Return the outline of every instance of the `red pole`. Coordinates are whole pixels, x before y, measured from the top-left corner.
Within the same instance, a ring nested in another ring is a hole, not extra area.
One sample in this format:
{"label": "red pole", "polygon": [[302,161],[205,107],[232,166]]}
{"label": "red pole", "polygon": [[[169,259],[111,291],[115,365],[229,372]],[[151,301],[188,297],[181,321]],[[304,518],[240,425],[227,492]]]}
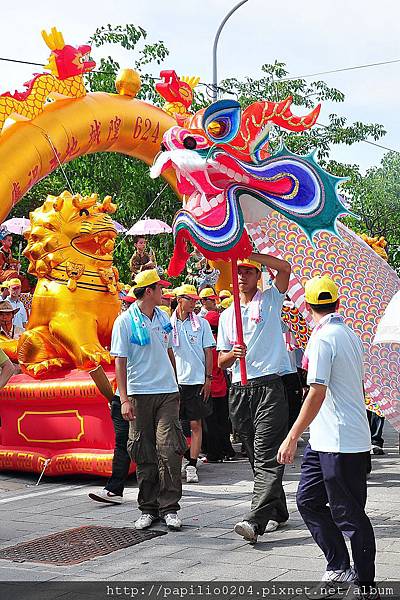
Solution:
{"label": "red pole", "polygon": [[[231,268],[233,289],[234,307],[236,325],[237,337],[236,343],[240,345],[244,345],[243,332],[240,303],[237,262],[234,258],[231,262]],[[240,364],[241,384],[246,385],[248,380],[247,379],[246,358],[244,357],[240,359]]]}

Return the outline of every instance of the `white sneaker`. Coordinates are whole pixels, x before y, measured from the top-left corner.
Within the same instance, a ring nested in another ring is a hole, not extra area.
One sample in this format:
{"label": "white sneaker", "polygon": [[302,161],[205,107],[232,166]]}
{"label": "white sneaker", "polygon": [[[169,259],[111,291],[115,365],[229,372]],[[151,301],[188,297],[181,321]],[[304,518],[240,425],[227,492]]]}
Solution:
{"label": "white sneaker", "polygon": [[182,478],[186,478],[186,468],[188,465],[189,461],[185,458],[183,458],[181,468],[181,474]]}
{"label": "white sneaker", "polygon": [[237,523],[234,528],[235,533],[242,536],[245,540],[251,542],[249,543],[254,544],[257,542],[258,536],[255,525],[248,521],[245,520]]}
{"label": "white sneaker", "polygon": [[346,591],[350,589],[351,584],[355,581],[356,577],[354,570],[350,567],[350,569],[334,571],[327,570],[324,574],[320,583],[315,586],[312,586],[306,595],[313,600],[320,600],[330,598],[344,598],[346,595]]}
{"label": "white sneaker", "polygon": [[198,483],[199,481],[198,475],[196,467],[188,465],[186,468],[186,482],[189,483]]}
{"label": "white sneaker", "polygon": [[278,522],[274,520],[269,520],[265,530],[266,533],[270,533],[277,530],[277,529],[283,527],[285,524],[286,526],[287,521],[282,522]]}
{"label": "white sneaker", "polygon": [[173,530],[177,530],[181,529],[182,525],[182,522],[178,517],[176,513],[169,513],[165,515],[164,519],[168,529]]}
{"label": "white sneaker", "polygon": [[355,581],[356,577],[354,569],[351,567],[345,570],[339,570],[335,571],[330,570],[326,570],[322,578],[322,582],[350,582]]}
{"label": "white sneaker", "polygon": [[113,504],[115,505],[123,503],[123,497],[119,495],[114,494],[106,489],[104,489],[97,492],[92,492],[88,494],[89,498],[95,501],[105,503]]}
{"label": "white sneaker", "polygon": [[157,519],[159,518],[149,514],[144,513],[135,521],[134,525],[136,529],[145,529],[151,526],[153,522],[159,520]]}

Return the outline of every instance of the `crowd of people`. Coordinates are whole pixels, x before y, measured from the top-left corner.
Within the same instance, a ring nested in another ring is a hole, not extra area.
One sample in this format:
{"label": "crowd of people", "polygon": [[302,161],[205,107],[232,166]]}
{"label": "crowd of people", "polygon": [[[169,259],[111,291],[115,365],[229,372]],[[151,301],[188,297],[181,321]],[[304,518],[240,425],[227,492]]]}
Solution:
{"label": "crowd of people", "polygon": [[[153,254],[147,253],[145,243],[130,264],[142,266],[133,275],[133,284],[125,298],[125,309],[116,320],[112,333],[111,354],[115,357],[117,389],[111,408],[116,436],[113,472],[104,489],[88,494],[94,501],[121,504],[131,460],[136,462],[139,517],[135,522],[136,529],[146,529],[161,518],[171,530],[181,530],[182,522],[178,515],[182,493],[182,470],[188,484],[200,481],[197,466],[202,449],[207,461],[216,463],[236,457],[231,441],[231,432],[238,436],[253,471],[254,485],[250,509],[234,527],[236,533],[254,545],[260,536],[286,526],[289,516],[283,482],[285,464],[293,463],[298,442],[309,427],[310,438],[304,453],[301,478],[297,494],[297,506],[312,536],[326,557],[327,567],[323,577],[324,589],[328,591],[355,581],[363,599],[379,598],[373,590],[375,579],[375,537],[365,508],[371,447],[371,437],[364,403],[362,343],[340,316],[338,287],[328,276],[314,277],[305,286],[305,302],[316,324],[299,368],[298,358],[285,342],[287,334],[280,318],[291,271],[289,263],[271,256],[253,253],[249,258],[238,262],[240,301],[244,343],[238,343],[231,292],[224,289],[220,296],[208,284],[199,291],[192,283],[184,283],[171,291],[169,282],[161,279]],[[261,278],[263,268],[275,274],[270,285],[262,291]],[[245,357],[249,382],[242,384],[239,363]],[[343,536],[350,538],[353,566]],[[305,372],[307,379],[303,385],[298,374]]]}
{"label": "crowd of people", "polygon": [[[297,496],[297,506],[312,536],[325,555],[327,567],[322,579],[327,590],[355,581],[365,599],[379,598],[372,591],[375,581],[375,541],[373,529],[365,510],[370,454],[383,452],[382,420],[370,416],[368,421],[364,401],[362,344],[340,315],[338,287],[328,276],[314,277],[305,284],[305,301],[316,325],[304,353],[290,344],[290,333],[281,318],[291,271],[289,263],[272,256],[254,253],[237,264],[244,343],[238,343],[232,293],[228,290],[215,291],[215,272],[194,253],[194,259],[202,264],[200,280],[192,267],[186,281],[171,291],[171,283],[163,279],[153,251],[147,249],[145,238],[138,238],[131,261],[132,285],[122,297],[122,309],[113,326],[110,353],[114,357],[117,389],[110,406],[115,433],[115,447],[111,476],[103,489],[88,494],[93,501],[122,504],[125,484],[133,461],[136,465],[139,517],[135,522],[136,529],[146,529],[161,518],[173,532],[182,528],[182,522],[178,515],[182,496],[182,475],[190,485],[199,482],[199,457],[212,464],[237,459],[231,436],[239,440],[253,471],[254,485],[250,509],[234,527],[234,531],[253,545],[261,536],[284,527],[290,519],[283,484],[285,464],[294,462],[298,442],[308,428],[310,437],[305,450]],[[28,316],[21,299],[21,281],[15,277],[1,282],[0,333],[5,338],[17,338],[27,325]],[[7,357],[0,351],[0,387],[16,372]],[[248,381],[244,385],[241,380],[240,362],[245,357]],[[262,289],[262,270],[271,274],[270,284]],[[350,538],[353,566],[343,536]],[[371,430],[375,438],[371,445]]]}

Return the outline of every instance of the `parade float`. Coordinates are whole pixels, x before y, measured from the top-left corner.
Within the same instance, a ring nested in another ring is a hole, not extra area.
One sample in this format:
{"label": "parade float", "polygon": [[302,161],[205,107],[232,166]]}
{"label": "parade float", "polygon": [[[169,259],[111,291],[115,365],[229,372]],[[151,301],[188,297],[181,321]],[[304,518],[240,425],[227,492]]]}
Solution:
{"label": "parade float", "polygon": [[[73,47],[65,44],[62,34],[54,28],[42,37],[51,51],[47,72],[35,76],[24,91],[0,95],[0,222],[5,219],[14,205],[39,181],[61,165],[88,153],[116,152],[132,156],[152,166],[152,176],[162,175],[183,200],[173,225],[176,244],[169,273],[180,273],[187,259],[187,241],[192,242],[207,258],[220,261],[222,287],[236,286],[235,258],[247,256],[253,246],[291,261],[293,268],[289,294],[295,306],[284,315],[303,348],[312,324],[304,305],[303,284],[308,277],[325,271],[331,274],[340,287],[346,319],[360,334],[368,348],[376,324],[400,281],[384,260],[335,219],[346,210],[335,192],[339,180],[319,167],[313,156],[296,156],[283,147],[271,156],[268,150],[270,124],[300,133],[316,124],[320,106],[301,118],[291,113],[291,97],[279,102],[256,102],[242,111],[237,101],[221,100],[192,115],[190,108],[198,78],[179,78],[174,71],[163,71],[156,89],[165,101],[163,109],[137,99],[141,77],[129,68],[122,71],[116,79],[116,94],[85,91],[84,77],[96,64],[87,58],[90,46]],[[77,473],[110,475],[114,438],[107,401],[87,373],[100,364],[113,384],[114,374],[109,352],[112,323],[119,310],[117,270],[112,266],[112,252],[116,232],[110,216],[116,208],[111,199],[66,192],[44,199],[44,205],[31,213],[25,253],[30,262],[30,272],[38,278],[27,330],[18,341],[2,340],[1,345],[13,361],[19,362],[21,370],[0,393],[0,468],[41,472],[46,465],[46,475]],[[366,362],[367,390],[396,426],[400,426],[399,400],[394,391],[400,368],[391,357],[398,349],[388,346],[372,349]],[[385,379],[379,384],[377,368],[383,370]]]}

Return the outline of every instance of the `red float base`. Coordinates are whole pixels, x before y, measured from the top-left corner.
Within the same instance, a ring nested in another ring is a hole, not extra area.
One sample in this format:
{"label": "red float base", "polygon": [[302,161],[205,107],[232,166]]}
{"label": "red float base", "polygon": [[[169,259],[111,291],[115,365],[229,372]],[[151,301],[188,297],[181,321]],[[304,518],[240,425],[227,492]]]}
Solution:
{"label": "red float base", "polygon": [[[14,376],[6,387],[0,391],[0,470],[14,470],[40,473],[48,459],[45,475],[55,476],[77,474],[103,476],[107,477],[111,474],[115,435],[107,401],[98,391],[90,376],[85,372],[74,370],[61,377],[39,381],[35,380],[24,374]],[[112,382],[115,378],[115,373],[111,367],[105,372]]]}

